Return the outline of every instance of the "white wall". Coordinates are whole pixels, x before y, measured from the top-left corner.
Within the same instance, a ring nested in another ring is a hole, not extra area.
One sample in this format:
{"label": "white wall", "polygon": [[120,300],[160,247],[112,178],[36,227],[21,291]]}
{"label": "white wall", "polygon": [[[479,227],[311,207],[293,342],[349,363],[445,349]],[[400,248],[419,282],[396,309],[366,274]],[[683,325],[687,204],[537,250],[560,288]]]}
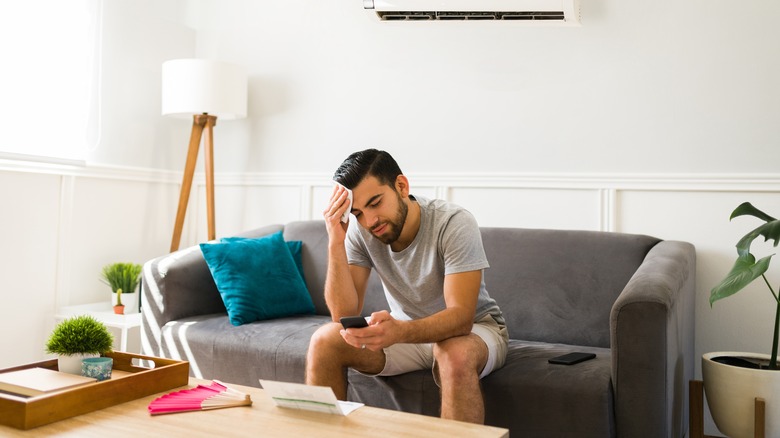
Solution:
{"label": "white wall", "polygon": [[[0,295],[4,305],[0,307],[0,368],[44,358],[44,344],[53,325],[56,308],[110,299],[108,288],[99,281],[100,269],[106,264],[119,261],[142,262],[168,250],[181,175],[165,169],[182,169],[184,157],[177,148],[169,147],[181,126],[160,116],[160,66],[163,60],[173,57],[191,57],[195,54],[196,32],[184,24],[184,3],[174,0],[159,2],[148,0],[129,2],[107,0],[102,3],[103,23],[100,140],[97,146],[87,152],[89,164],[85,167],[0,160],[0,228],[5,231],[0,259],[0,275],[4,280]],[[73,143],[81,140],[60,136],[61,143]],[[40,120],[40,129],[52,129],[44,120]],[[18,113],[18,117],[31,117],[26,113]]]}
{"label": "white wall", "polygon": [[[119,259],[142,261],[167,252],[190,125],[159,116],[159,72],[163,60],[180,57],[208,57],[245,64],[250,72],[249,119],[221,122],[216,127],[217,231],[220,236],[269,223],[319,217],[331,172],[349,152],[371,146],[387,149],[396,156],[419,193],[449,198],[473,210],[482,225],[614,230],[688,241],[696,244],[698,257],[696,335],[696,353],[728,349],[767,351],[771,337],[771,300],[760,285],[709,308],[708,291],[731,266],[736,240],[754,224],[747,218],[728,223],[729,212],[744,199],[777,215],[780,209],[778,161],[780,52],[774,47],[780,38],[780,4],[751,0],[735,5],[724,1],[650,2],[607,0],[583,1],[581,28],[525,27],[517,23],[381,23],[363,9],[359,0],[321,0],[314,2],[231,0],[104,0],[103,137],[84,169],[0,162],[0,228],[6,231],[0,263],[1,289],[0,333],[26,332],[26,336],[0,336],[0,367],[39,359],[57,306],[102,300],[106,293],[97,278],[101,266]],[[193,193],[183,245],[205,239],[201,180]]]}
{"label": "white wall", "polygon": [[[355,0],[323,0],[315,2],[194,0],[188,3],[201,17],[196,54],[244,63],[251,71],[250,121],[220,125],[218,166],[235,171],[322,171],[325,158],[334,163],[347,152],[366,146],[378,146],[393,151],[408,170],[445,172],[773,172],[780,150],[774,146],[780,127],[774,120],[780,106],[780,91],[775,84],[780,72],[780,57],[772,42],[777,40],[780,3],[751,0],[738,4],[721,1],[662,1],[583,0],[581,28],[528,27],[516,22],[379,22]],[[766,159],[753,161],[750,152],[762,154]]]}
{"label": "white wall", "polygon": [[196,48],[196,31],[184,23],[184,0],[136,0],[129,2],[118,0],[102,0],[103,24],[102,62],[100,140],[97,146],[86,155],[90,163],[116,165],[148,169],[170,169],[181,170],[184,166],[189,126],[181,121],[161,117],[161,63],[169,59],[194,57]]}

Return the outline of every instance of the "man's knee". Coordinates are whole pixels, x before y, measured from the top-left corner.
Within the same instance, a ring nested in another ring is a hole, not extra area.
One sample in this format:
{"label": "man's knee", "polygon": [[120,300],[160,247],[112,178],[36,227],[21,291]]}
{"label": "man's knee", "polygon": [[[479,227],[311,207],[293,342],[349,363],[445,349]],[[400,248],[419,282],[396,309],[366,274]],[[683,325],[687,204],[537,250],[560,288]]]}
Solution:
{"label": "man's knee", "polygon": [[487,360],[487,348],[484,344],[481,339],[473,335],[459,337],[453,338],[434,344],[433,352],[441,379],[446,379],[448,374],[454,378],[459,378],[465,376],[478,375]]}
{"label": "man's knee", "polygon": [[344,343],[340,333],[341,325],[337,323],[328,323],[318,328],[312,336],[310,340],[309,349],[309,355],[323,354],[327,354],[335,349],[339,348]]}
{"label": "man's knee", "polygon": [[307,355],[307,369],[317,368],[325,365],[340,368],[350,367],[369,374],[377,374],[381,372],[385,363],[385,351],[371,351],[367,349],[358,349],[345,342],[340,333],[342,325],[338,323],[328,323],[317,329],[311,338]]}

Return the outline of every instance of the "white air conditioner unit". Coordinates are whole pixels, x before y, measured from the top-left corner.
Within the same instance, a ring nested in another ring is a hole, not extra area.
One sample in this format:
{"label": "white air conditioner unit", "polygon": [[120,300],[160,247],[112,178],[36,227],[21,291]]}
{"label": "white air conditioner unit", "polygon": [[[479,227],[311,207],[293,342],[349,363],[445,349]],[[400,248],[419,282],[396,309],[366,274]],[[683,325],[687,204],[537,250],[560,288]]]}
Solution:
{"label": "white air conditioner unit", "polygon": [[579,0],[363,0],[365,10],[373,10],[381,20],[509,20],[540,24],[579,25],[580,19]]}

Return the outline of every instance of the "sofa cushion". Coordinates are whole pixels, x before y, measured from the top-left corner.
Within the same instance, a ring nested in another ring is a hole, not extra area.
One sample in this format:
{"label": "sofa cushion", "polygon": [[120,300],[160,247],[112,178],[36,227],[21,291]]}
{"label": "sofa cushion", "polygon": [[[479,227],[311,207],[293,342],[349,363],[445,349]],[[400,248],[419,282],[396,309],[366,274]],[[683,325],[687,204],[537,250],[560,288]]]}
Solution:
{"label": "sofa cushion", "polygon": [[231,323],[236,326],[254,321],[301,314],[310,314],[314,312],[314,306],[302,277],[299,272],[294,259],[280,232],[255,239],[239,239],[216,243],[206,243],[199,245],[225,304]]}
{"label": "sofa cushion", "polygon": [[[510,340],[506,365],[482,380],[485,398],[486,424],[509,428],[514,436],[568,436],[602,438],[614,437],[614,400],[611,379],[611,365],[612,357],[610,349],[558,344],[550,344]],[[596,358],[574,365],[557,365],[548,363],[549,358],[576,351],[596,353]]]}
{"label": "sofa cushion", "polygon": [[[483,379],[482,386],[485,402],[485,424],[509,428],[513,435],[534,437],[541,436],[614,437],[614,403],[611,382],[611,354],[610,349],[510,340],[506,365]],[[434,416],[439,416],[440,395],[430,370],[416,371],[393,377],[369,377],[350,369],[348,399],[372,406]],[[569,366],[548,364],[549,358],[575,351],[591,352],[597,354],[595,359]]]}
{"label": "sofa cushion", "polygon": [[236,384],[258,387],[261,379],[303,383],[305,376],[305,358],[311,336],[321,325],[330,321],[329,317],[314,315],[298,316],[254,322],[233,327],[225,313],[192,317],[170,322],[162,328],[163,356],[190,362],[190,375],[198,378],[217,379]]}

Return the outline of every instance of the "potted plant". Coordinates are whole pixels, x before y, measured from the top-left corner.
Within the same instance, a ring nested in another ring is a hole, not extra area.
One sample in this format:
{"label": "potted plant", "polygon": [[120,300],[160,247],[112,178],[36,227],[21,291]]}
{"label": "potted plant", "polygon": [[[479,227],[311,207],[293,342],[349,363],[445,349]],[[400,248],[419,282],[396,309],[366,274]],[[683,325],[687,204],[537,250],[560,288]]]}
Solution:
{"label": "potted plant", "polygon": [[95,357],[112,351],[113,337],[104,324],[87,315],[83,315],[65,319],[55,327],[46,344],[46,353],[58,355],[58,367],[60,371],[75,374],[81,374],[81,360],[86,357]]}
{"label": "potted plant", "polygon": [[[702,357],[702,371],[706,396],[714,420],[719,430],[729,436],[734,438],[754,436],[754,398],[763,397],[769,406],[780,401],[780,374],[777,363],[778,341],[780,337],[780,300],[777,289],[773,288],[765,274],[769,268],[773,253],[758,260],[751,251],[751,244],[761,235],[765,241],[773,240],[776,247],[780,241],[780,222],[745,201],[732,212],[730,219],[742,216],[753,216],[765,222],[741,238],[736,246],[738,256],[732,268],[725,278],[711,290],[710,301],[711,306],[717,301],[737,293],[760,277],[769,290],[775,306],[775,316],[771,355],[751,353],[721,352],[707,353]],[[766,416],[766,436],[780,436],[780,419],[775,416]]]}
{"label": "potted plant", "polygon": [[102,273],[102,280],[111,287],[113,293],[115,293],[114,312],[120,314],[124,314],[124,306],[121,301],[121,294],[134,293],[139,284],[142,265],[131,263],[114,263],[104,266]]}

